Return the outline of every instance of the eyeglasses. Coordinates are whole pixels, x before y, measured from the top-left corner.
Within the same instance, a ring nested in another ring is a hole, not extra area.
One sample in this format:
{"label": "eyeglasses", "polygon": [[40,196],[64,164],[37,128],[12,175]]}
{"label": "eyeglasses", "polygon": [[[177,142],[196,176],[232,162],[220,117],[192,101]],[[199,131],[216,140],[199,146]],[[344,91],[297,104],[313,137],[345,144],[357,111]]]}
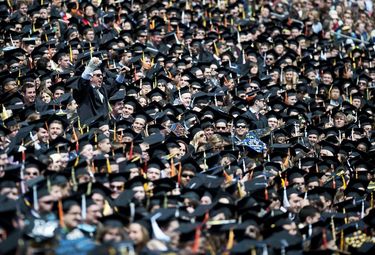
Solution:
{"label": "eyeglasses", "polygon": [[121,185],[118,186],[114,185],[110,185],[110,188],[113,190],[122,190],[123,188],[123,186]]}
{"label": "eyeglasses", "polygon": [[98,77],[103,77],[103,74],[93,74],[93,76]]}
{"label": "eyeglasses", "polygon": [[187,177],[192,178],[196,176],[194,175],[182,174],[181,176],[184,178],[189,178]]}

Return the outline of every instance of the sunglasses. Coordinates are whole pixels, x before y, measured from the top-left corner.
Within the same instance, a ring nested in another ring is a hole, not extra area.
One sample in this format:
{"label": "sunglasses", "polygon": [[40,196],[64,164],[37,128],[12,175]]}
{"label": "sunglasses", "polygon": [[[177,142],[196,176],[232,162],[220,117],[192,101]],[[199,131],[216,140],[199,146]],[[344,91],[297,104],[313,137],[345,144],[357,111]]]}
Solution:
{"label": "sunglasses", "polygon": [[41,203],[46,204],[51,204],[55,202],[53,201],[40,201]]}
{"label": "sunglasses", "polygon": [[189,178],[187,177],[192,178],[196,175],[194,175],[182,174],[181,176],[184,178]]}
{"label": "sunglasses", "polygon": [[240,128],[246,128],[246,125],[238,125],[235,127]]}

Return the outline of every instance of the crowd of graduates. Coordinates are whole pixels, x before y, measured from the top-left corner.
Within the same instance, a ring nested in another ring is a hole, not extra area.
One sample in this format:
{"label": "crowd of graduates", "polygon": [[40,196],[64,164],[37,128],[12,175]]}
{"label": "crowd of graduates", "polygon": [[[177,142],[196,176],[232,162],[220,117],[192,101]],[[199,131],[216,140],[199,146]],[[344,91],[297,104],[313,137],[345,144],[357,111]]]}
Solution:
{"label": "crowd of graduates", "polygon": [[375,86],[375,19],[371,0],[260,0],[90,0],[9,0],[0,2],[0,237],[0,254],[321,254],[372,254],[375,250],[375,217],[374,200],[375,178],[374,92]]}

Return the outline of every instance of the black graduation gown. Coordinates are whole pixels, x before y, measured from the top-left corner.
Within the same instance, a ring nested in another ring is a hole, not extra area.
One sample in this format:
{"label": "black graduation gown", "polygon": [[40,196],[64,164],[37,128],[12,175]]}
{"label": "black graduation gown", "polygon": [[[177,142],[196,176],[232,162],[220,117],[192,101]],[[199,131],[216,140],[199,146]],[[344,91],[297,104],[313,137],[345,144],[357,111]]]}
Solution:
{"label": "black graduation gown", "polygon": [[244,115],[249,118],[254,129],[258,129],[267,128],[268,126],[268,122],[267,118],[263,115],[262,114],[258,114],[258,118],[253,112],[252,113],[249,109]]}
{"label": "black graduation gown", "polygon": [[79,106],[78,110],[78,114],[82,123],[84,123],[95,116],[106,115],[109,113],[109,104],[108,99],[111,95],[111,91],[113,91],[112,86],[104,83],[99,89],[100,93],[104,96],[103,102],[101,102],[99,95],[94,88],[90,85],[90,81],[80,78],[78,84],[77,90],[74,91],[73,95]]}

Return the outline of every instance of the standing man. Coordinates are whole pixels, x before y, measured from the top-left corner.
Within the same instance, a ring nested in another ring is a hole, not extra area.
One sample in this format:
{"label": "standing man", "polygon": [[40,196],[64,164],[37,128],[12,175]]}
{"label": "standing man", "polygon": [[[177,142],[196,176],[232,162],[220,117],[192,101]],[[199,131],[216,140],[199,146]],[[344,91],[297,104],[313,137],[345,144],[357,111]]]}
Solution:
{"label": "standing man", "polygon": [[[102,71],[100,67],[101,63],[100,59],[96,57],[93,57],[88,64],[83,72],[79,81],[77,89],[74,94],[74,97],[80,106],[78,113],[82,122],[84,123],[91,118],[95,116],[103,115],[107,115],[109,112],[109,97],[115,93],[116,89],[115,84],[109,84],[105,83]],[[124,79],[124,73],[125,69],[122,70],[116,78],[116,82],[121,83]]]}

